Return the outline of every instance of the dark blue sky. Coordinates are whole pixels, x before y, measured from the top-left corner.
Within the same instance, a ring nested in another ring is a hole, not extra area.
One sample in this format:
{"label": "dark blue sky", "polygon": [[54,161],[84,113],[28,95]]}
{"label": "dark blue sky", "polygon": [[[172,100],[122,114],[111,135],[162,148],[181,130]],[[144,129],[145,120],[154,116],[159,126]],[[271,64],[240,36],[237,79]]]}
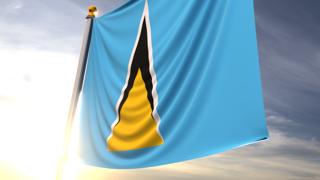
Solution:
{"label": "dark blue sky", "polygon": [[296,126],[286,126],[278,127],[294,136],[316,139],[320,137],[320,74],[320,10],[320,2],[316,0],[305,1],[293,0],[278,1],[274,0],[256,0],[256,16],[262,74],[266,108],[291,120],[296,123]]}
{"label": "dark blue sky", "polygon": [[[182,167],[191,167],[187,170],[171,170],[179,167],[159,169],[138,170],[133,173],[119,173],[119,176],[148,178],[156,176],[160,179],[167,178],[173,179],[190,178],[247,179],[262,179],[268,177],[274,179],[320,179],[320,115],[320,0],[255,0],[255,10],[258,42],[259,46],[264,98],[268,124],[271,135],[270,140],[259,144],[253,145],[212,157],[185,163]],[[96,0],[88,2],[81,0],[44,0],[40,1],[32,0],[27,1],[15,0],[8,1],[0,0],[0,38],[0,48],[17,50],[34,49],[41,51],[63,52],[78,55],[80,50],[85,23],[86,10],[88,5],[93,4],[99,7],[101,13],[107,12],[125,2],[125,0]],[[0,100],[5,98],[0,95]]]}

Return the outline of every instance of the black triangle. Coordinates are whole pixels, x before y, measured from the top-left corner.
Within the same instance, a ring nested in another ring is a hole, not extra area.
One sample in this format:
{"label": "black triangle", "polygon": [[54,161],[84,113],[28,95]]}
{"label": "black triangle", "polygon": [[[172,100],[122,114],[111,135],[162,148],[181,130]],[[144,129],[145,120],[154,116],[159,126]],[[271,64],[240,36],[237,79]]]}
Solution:
{"label": "black triangle", "polygon": [[153,85],[152,82],[152,77],[150,71],[149,54],[148,41],[148,37],[146,23],[145,19],[144,19],[140,34],[139,40],[136,48],[134,54],[132,61],[129,78],[127,86],[125,89],[122,100],[121,101],[118,110],[119,120],[121,119],[120,116],[120,112],[123,105],[127,99],[130,91],[132,88],[139,69],[140,69],[145,85],[147,91],[148,99],[150,103],[152,111],[154,110],[154,106],[153,102],[154,102],[152,94]]}

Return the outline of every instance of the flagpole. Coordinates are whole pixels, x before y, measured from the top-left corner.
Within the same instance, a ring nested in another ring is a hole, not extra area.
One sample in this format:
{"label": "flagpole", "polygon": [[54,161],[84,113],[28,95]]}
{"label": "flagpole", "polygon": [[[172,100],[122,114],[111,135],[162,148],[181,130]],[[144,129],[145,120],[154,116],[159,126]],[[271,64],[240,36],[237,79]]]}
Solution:
{"label": "flagpole", "polygon": [[69,146],[71,137],[71,133],[75,115],[79,98],[80,93],[82,90],[85,72],[87,64],[87,61],[91,38],[93,23],[97,9],[95,6],[90,6],[88,9],[88,14],[86,18],[87,23],[81,50],[80,55],[77,71],[70,104],[67,122],[65,129],[63,148],[62,154],[59,160],[57,169],[56,180],[62,180],[63,176],[64,169],[68,158]]}

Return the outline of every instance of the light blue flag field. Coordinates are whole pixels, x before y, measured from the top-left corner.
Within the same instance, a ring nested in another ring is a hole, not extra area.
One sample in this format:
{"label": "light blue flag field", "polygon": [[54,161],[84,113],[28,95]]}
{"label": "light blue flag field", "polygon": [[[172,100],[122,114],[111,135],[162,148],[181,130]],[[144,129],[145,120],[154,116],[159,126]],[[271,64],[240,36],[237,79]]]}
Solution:
{"label": "light blue flag field", "polygon": [[80,114],[80,156],[86,163],[101,167],[126,169],[147,167],[183,161],[210,155],[255,142],[266,139],[268,135],[265,118],[260,77],[254,14],[253,0],[187,0],[130,0],[126,4],[111,12],[93,20],[92,31],[82,94],[82,102]]}

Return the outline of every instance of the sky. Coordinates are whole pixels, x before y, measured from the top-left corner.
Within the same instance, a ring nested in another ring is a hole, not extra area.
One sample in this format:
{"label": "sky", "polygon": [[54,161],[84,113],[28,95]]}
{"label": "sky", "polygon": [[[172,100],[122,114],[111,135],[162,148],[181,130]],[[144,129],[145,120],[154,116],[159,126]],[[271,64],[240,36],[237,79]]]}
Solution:
{"label": "sky", "polygon": [[[288,179],[320,179],[320,79],[320,10],[320,2],[316,0],[303,1],[299,0],[255,0],[255,12],[262,82],[267,123],[270,133],[270,140],[205,158],[159,167],[135,170],[111,170],[70,163],[67,168],[67,179],[151,179]],[[89,1],[81,0],[23,0],[0,0],[0,75],[0,179],[50,179],[54,177],[55,169],[54,163],[58,157],[57,152],[61,144],[73,83],[84,31],[87,6],[93,4],[97,6],[100,14],[107,12],[126,2],[125,0],[93,0]]]}

